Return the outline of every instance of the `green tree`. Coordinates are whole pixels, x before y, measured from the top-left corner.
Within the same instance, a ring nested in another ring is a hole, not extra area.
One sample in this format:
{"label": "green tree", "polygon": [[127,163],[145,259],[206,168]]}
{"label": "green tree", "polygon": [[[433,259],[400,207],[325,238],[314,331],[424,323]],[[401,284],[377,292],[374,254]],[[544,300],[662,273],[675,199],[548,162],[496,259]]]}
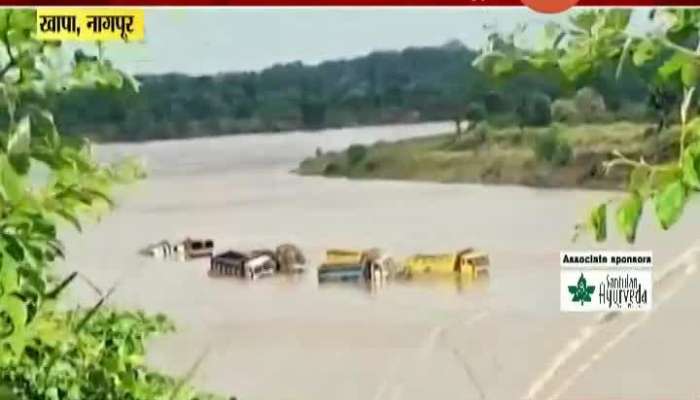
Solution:
{"label": "green tree", "polygon": [[[623,9],[609,10],[589,10],[576,13],[566,25],[550,24],[545,29],[545,40],[537,49],[526,49],[513,46],[487,49],[474,64],[493,77],[505,79],[523,70],[534,70],[549,74],[555,80],[571,84],[588,81],[610,65],[615,65],[616,76],[620,77],[624,69],[630,66],[639,70],[650,64],[655,65],[653,85],[668,87],[679,87],[682,95],[677,107],[680,123],[677,159],[665,164],[650,164],[643,159],[635,160],[617,151],[604,166],[607,171],[620,167],[630,169],[627,198],[618,202],[614,215],[618,231],[630,242],[635,242],[638,225],[645,206],[650,203],[661,228],[667,230],[679,220],[687,203],[700,189],[700,118],[695,114],[696,92],[700,75],[700,9],[674,9],[654,10],[649,13],[649,20],[662,28],[640,36],[636,35],[628,28],[632,11]],[[585,223],[577,225],[577,231],[592,231],[597,241],[607,239],[607,209],[613,202],[609,201],[595,207]]]}
{"label": "green tree", "polygon": [[[513,120],[519,98],[541,92],[553,101],[568,94],[546,74],[539,71],[526,71],[517,77],[499,83],[488,81],[482,72],[471,65],[478,53],[453,40],[443,46],[413,47],[398,51],[382,51],[351,59],[324,62],[318,65],[308,65],[298,62],[274,65],[259,72],[229,73],[198,77],[176,74],[145,75],[137,78],[143,84],[139,93],[123,90],[75,91],[58,96],[51,105],[60,128],[68,134],[87,132],[97,140],[139,140],[186,137],[214,133],[201,127],[207,122],[215,126],[220,120],[222,132],[235,133],[275,129],[284,130],[392,122],[393,121],[463,119],[466,104],[484,104],[490,122]],[[608,104],[627,103],[644,104],[647,96],[647,86],[641,76],[648,75],[651,65],[639,70],[627,68],[617,82],[614,77],[616,69],[605,66],[603,76],[586,84],[596,88]]]}
{"label": "green tree", "polygon": [[[68,309],[60,303],[64,291],[79,275],[76,271],[61,279],[52,264],[64,254],[58,232],[61,223],[67,223],[79,230],[84,216],[107,211],[112,205],[110,193],[115,184],[130,182],[145,176],[137,163],[127,161],[115,164],[101,164],[94,158],[89,141],[59,135],[52,114],[46,107],[48,97],[75,90],[116,88],[138,90],[138,84],[105,59],[100,47],[96,56],[77,53],[69,69],[60,69],[58,62],[62,49],[60,42],[41,42],[35,38],[36,14],[33,10],[1,9],[0,14],[0,41],[4,63],[0,68],[0,93],[6,117],[0,133],[0,303],[0,391],[3,399],[182,399],[202,398],[181,381],[155,372],[144,364],[144,341],[154,334],[171,330],[172,326],[164,316],[147,316],[140,312],[114,310],[105,305],[114,288],[101,293],[93,306]],[[37,174],[37,170],[48,170],[48,175]]]}

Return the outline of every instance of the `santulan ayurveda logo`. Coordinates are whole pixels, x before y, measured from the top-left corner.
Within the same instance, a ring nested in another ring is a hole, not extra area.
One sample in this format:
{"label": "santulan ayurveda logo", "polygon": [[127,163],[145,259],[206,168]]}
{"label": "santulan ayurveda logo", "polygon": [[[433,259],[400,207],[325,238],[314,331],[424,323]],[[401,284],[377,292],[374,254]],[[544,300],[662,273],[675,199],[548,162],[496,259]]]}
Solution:
{"label": "santulan ayurveda logo", "polygon": [[591,295],[595,292],[595,286],[588,286],[587,281],[583,273],[581,275],[576,285],[567,287],[569,291],[573,296],[571,300],[573,302],[580,302],[582,306],[586,303],[592,301]]}
{"label": "santulan ayurveda logo", "polygon": [[586,311],[596,312],[605,311],[643,311],[651,309],[652,301],[652,257],[651,252],[561,252],[561,298],[560,302],[562,311],[571,311],[575,312]]}

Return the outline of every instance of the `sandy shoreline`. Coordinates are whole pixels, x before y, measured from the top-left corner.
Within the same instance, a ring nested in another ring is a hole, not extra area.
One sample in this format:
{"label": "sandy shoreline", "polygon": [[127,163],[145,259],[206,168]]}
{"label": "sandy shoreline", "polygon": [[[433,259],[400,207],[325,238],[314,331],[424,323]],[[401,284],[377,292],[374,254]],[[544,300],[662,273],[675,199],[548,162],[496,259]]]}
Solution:
{"label": "sandy shoreline", "polygon": [[[108,155],[137,153],[148,161],[151,178],[127,191],[117,211],[83,234],[68,235],[68,261],[104,287],[121,281],[113,302],[171,314],[180,331],[153,343],[153,363],[175,373],[185,371],[207,347],[211,350],[195,380],[210,389],[235,394],[242,399],[326,399],[525,398],[565,348],[595,317],[559,313],[558,294],[559,277],[558,254],[562,248],[588,248],[590,243],[569,244],[573,225],[591,203],[609,195],[603,192],[376,181],[352,181],[295,176],[288,171],[318,147],[330,150],[356,142],[368,143],[449,130],[449,123],[343,130],[339,132],[263,135],[105,146],[99,150]],[[488,250],[493,260],[489,284],[469,287],[393,284],[374,294],[358,288],[318,287],[312,272],[294,281],[282,278],[250,283],[207,278],[205,261],[180,264],[140,258],[135,252],[145,244],[165,238],[176,239],[186,235],[214,237],[218,247],[250,248],[292,241],[303,247],[314,268],[326,247],[382,246],[400,257],[418,251],[437,251],[472,245]],[[671,294],[668,301],[585,371],[576,372],[594,353],[640,317],[631,316],[609,324],[537,390],[533,398],[551,398],[573,373],[575,380],[561,392],[561,397],[689,398],[700,393],[693,366],[700,356],[698,315],[700,281],[693,273],[670,282],[654,295]],[[668,233],[660,233],[651,218],[644,219],[636,249],[653,250],[659,267],[669,262],[697,239],[698,206],[691,206],[684,221]],[[76,290],[77,299],[91,300],[91,292]],[[614,240],[608,248],[628,249],[621,241]]]}

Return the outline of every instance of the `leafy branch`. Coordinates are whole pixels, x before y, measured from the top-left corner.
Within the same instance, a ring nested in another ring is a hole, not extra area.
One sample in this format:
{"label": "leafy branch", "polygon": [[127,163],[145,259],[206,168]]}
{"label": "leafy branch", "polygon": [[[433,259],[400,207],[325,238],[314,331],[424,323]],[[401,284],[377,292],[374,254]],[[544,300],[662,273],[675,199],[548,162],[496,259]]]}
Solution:
{"label": "leafy branch", "polygon": [[[50,45],[35,39],[36,13],[29,9],[2,9],[0,13],[0,38],[10,61],[0,69],[0,81],[8,117],[0,134],[0,392],[2,398],[116,400],[138,400],[165,399],[178,389],[180,400],[205,398],[175,379],[153,371],[144,364],[145,342],[152,335],[172,330],[172,326],[164,316],[147,316],[140,312],[113,310],[106,304],[115,287],[104,293],[81,274],[74,272],[62,279],[56,278],[53,261],[63,257],[63,247],[58,235],[59,228],[66,222],[80,231],[82,219],[88,214],[98,214],[113,206],[111,191],[115,185],[132,182],[145,176],[138,163],[104,164],[95,159],[89,142],[60,135],[52,114],[45,106],[45,97],[76,89],[138,87],[134,80],[114,67],[101,53],[98,58],[76,53],[70,71],[57,70],[55,60],[44,50]],[[78,277],[88,282],[101,296],[89,309],[57,307],[62,295]],[[49,169],[46,181],[35,182],[30,179],[32,170],[40,164]],[[17,68],[17,79],[7,79],[7,72]]]}
{"label": "leafy branch", "polygon": [[644,36],[635,36],[628,30],[632,11],[622,9],[582,11],[572,16],[566,26],[551,24],[545,28],[543,45],[538,48],[521,48],[514,45],[514,40],[504,40],[498,36],[490,38],[497,44],[491,46],[475,61],[475,65],[496,79],[508,79],[522,72],[532,70],[550,74],[552,78],[573,86],[585,81],[601,71],[604,66],[612,62],[617,64],[615,74],[619,77],[627,64],[637,69],[653,62],[659,64],[652,84],[682,87],[682,100],[679,106],[680,128],[677,162],[652,165],[643,159],[634,160],[617,151],[613,152],[612,159],[602,164],[606,173],[617,167],[630,168],[626,198],[619,201],[609,200],[594,207],[585,222],[576,225],[575,239],[580,231],[592,232],[596,241],[607,240],[607,207],[616,202],[615,219],[617,229],[629,243],[634,243],[645,204],[652,201],[655,215],[662,229],[669,229],[679,220],[688,201],[700,188],[700,119],[694,115],[696,101],[694,97],[700,78],[700,9],[676,9],[654,10],[648,18],[653,22],[663,19],[668,22],[661,32],[652,32]]}

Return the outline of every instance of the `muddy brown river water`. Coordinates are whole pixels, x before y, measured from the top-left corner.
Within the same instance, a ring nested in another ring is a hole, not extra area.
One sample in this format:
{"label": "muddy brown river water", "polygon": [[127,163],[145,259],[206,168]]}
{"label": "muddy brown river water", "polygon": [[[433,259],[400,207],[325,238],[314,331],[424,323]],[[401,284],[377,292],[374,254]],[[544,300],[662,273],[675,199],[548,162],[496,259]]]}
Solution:
{"label": "muddy brown river water", "polygon": [[[644,314],[628,314],[601,324],[597,314],[564,314],[559,311],[559,250],[602,247],[585,241],[573,245],[570,241],[573,225],[592,203],[615,194],[572,190],[544,190],[521,187],[350,180],[298,176],[288,172],[318,147],[328,151],[349,145],[443,132],[452,128],[448,122],[407,126],[371,127],[309,133],[270,134],[103,146],[98,150],[107,157],[123,154],[139,155],[149,163],[150,179],[121,193],[119,209],[81,234],[67,234],[69,268],[78,268],[103,288],[119,282],[111,303],[169,313],[178,325],[178,332],[152,342],[150,363],[170,372],[183,374],[204,351],[206,355],[194,382],[212,390],[256,400],[509,399],[689,399],[700,394],[696,363],[700,360],[700,281],[693,267],[696,255],[682,253],[700,239],[699,208],[691,204],[681,224],[663,234],[647,214],[635,249],[655,251],[655,311]],[[374,291],[355,285],[318,287],[314,269],[328,247],[362,247],[381,246],[400,258],[414,252],[443,251],[466,246],[480,247],[492,255],[490,281],[458,286],[455,281],[394,283]],[[218,249],[268,247],[289,241],[302,246],[310,262],[308,274],[291,278],[275,277],[255,282],[207,278],[207,260],[179,263],[142,258],[136,251],[147,243],[188,236],[212,236]],[[94,301],[94,294],[86,287],[77,287],[74,296],[81,301]],[[613,250],[631,248],[616,239],[605,245]],[[676,271],[661,282],[661,271]]]}

